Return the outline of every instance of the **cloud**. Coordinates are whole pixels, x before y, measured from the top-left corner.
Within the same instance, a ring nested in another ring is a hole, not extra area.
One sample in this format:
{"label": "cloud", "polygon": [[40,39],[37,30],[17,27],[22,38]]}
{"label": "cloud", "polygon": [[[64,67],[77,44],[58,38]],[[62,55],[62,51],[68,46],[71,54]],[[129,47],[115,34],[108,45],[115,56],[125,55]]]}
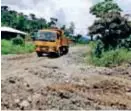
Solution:
{"label": "cloud", "polygon": [[56,18],[60,18],[59,19],[58,25],[61,26],[63,24],[67,24],[66,17],[64,10],[61,8],[58,10],[57,10],[54,17]]}
{"label": "cloud", "polygon": [[[54,17],[58,18],[59,22],[58,24],[60,25],[62,24],[66,24],[68,27],[70,23],[70,22],[74,21],[76,29],[75,30],[76,33],[86,34],[87,32],[87,27],[91,25],[93,22],[95,18],[95,17],[90,14],[89,11],[91,6],[96,3],[103,0],[20,0],[22,1],[16,0],[2,0],[1,3],[9,6],[13,9],[24,13],[27,14],[32,13],[36,14],[36,16],[45,18],[45,19],[49,20],[51,18],[49,17]],[[131,7],[130,9],[131,4],[131,0],[125,0],[127,1],[120,0],[116,0],[116,1],[125,12],[131,12]]]}
{"label": "cloud", "polygon": [[89,8],[93,5],[91,0],[20,0],[22,1],[14,0],[2,0],[2,4],[5,4],[11,7],[11,8],[21,12],[26,13],[24,14],[34,13],[39,17],[43,17],[48,20],[51,18],[49,17],[57,17],[59,20],[59,25],[61,24],[65,24],[69,26],[70,22],[74,22],[76,26],[76,28],[75,32],[78,33],[83,33],[83,34],[87,33],[87,28],[93,21],[93,16],[89,14]]}
{"label": "cloud", "polygon": [[118,4],[122,9],[125,13],[131,14],[131,0],[124,0],[126,1],[120,0],[116,0],[116,1]]}

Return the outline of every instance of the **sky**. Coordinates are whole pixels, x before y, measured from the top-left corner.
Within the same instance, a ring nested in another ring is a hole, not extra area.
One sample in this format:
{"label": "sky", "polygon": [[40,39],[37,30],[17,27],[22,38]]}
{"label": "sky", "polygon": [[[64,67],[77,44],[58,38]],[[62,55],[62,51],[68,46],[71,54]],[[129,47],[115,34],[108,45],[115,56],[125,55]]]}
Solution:
{"label": "sky", "polygon": [[[90,7],[100,1],[103,1],[101,0],[19,0],[1,0],[1,4],[3,5],[7,5],[12,9],[16,10],[16,11],[25,13],[26,14],[33,13],[38,17],[42,17],[49,21],[50,19],[50,17],[54,17],[58,18],[59,22],[58,23],[59,25],[66,24],[68,27],[71,21],[75,23],[75,33],[79,33],[85,35],[86,35],[88,31],[87,29],[93,22],[95,18],[94,16],[89,13]],[[124,13],[130,13],[131,15],[131,0],[115,0],[122,9],[123,9]]]}

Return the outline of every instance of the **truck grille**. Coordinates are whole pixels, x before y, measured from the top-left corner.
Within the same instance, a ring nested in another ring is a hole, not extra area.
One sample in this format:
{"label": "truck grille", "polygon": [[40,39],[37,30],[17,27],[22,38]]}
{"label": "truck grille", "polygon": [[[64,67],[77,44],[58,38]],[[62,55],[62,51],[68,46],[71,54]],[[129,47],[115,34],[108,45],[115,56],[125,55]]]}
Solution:
{"label": "truck grille", "polygon": [[41,48],[48,49],[48,46],[38,46]]}

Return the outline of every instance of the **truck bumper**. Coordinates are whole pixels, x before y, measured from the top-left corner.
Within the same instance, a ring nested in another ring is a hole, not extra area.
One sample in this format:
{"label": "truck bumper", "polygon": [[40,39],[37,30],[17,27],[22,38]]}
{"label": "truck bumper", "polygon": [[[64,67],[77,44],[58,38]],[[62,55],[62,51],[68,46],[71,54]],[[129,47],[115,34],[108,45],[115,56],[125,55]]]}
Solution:
{"label": "truck bumper", "polygon": [[47,53],[56,53],[58,51],[56,49],[48,48],[50,49],[42,48],[36,48],[36,52]]}

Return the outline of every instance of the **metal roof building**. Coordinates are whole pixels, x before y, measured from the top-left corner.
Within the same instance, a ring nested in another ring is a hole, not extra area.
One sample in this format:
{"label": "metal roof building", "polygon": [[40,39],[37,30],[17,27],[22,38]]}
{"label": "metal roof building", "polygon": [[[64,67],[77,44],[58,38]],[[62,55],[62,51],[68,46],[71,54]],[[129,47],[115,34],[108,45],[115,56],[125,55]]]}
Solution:
{"label": "metal roof building", "polygon": [[20,34],[25,35],[26,35],[28,34],[22,31],[20,31],[16,29],[9,27],[1,27],[1,32],[8,32]]}
{"label": "metal roof building", "polygon": [[24,32],[10,27],[4,27],[6,26],[2,27],[1,28],[1,39],[11,39],[18,36],[19,34],[22,38],[26,38],[24,37],[28,34]]}

